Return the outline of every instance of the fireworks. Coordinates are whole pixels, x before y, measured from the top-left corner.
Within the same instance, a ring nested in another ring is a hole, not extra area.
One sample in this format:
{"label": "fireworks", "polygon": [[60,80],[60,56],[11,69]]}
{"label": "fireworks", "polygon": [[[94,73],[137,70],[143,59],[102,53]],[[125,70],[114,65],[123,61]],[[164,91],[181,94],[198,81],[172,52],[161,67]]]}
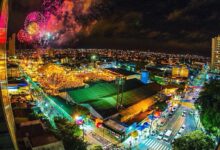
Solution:
{"label": "fireworks", "polygon": [[27,29],[26,29],[28,33],[29,34],[33,36],[38,34],[40,29],[39,25],[35,22],[31,22],[27,27]]}
{"label": "fireworks", "polygon": [[45,24],[46,20],[45,22],[45,18],[42,13],[35,11],[37,12],[33,12],[28,15],[25,20],[24,25],[24,26],[27,31],[28,26],[32,23],[35,22],[37,24],[39,24],[37,25],[41,27]]}
{"label": "fireworks", "polygon": [[17,36],[18,40],[22,43],[31,43],[32,42],[32,38],[25,30],[21,29],[18,33]]}
{"label": "fireworks", "polygon": [[24,29],[20,30],[17,36],[19,41],[23,43],[33,44],[38,45],[44,47],[48,46],[51,42],[55,44],[62,45],[62,44],[70,41],[71,40],[75,39],[77,35],[82,29],[83,28],[76,18],[81,15],[87,13],[91,5],[92,1],[93,0],[43,0],[42,7],[42,12],[36,11],[30,13],[26,18],[24,24]]}
{"label": "fireworks", "polygon": [[61,0],[43,0],[43,4],[42,5],[44,12],[45,17],[48,18],[49,18],[51,14],[55,14],[53,15],[57,14],[57,11],[61,5]]}

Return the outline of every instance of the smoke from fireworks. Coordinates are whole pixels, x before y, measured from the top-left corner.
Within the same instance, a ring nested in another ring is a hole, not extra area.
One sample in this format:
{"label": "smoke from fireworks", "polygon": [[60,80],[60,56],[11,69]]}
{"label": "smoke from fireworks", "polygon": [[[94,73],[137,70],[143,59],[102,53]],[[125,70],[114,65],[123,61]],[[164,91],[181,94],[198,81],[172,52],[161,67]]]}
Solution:
{"label": "smoke from fireworks", "polygon": [[89,11],[89,9],[92,3],[92,0],[43,0],[42,7],[42,11],[40,12],[34,11],[36,12],[31,12],[26,18],[24,24],[24,28],[19,31],[17,35],[19,41],[23,43],[33,44],[41,46],[46,46],[50,44],[51,43],[61,45],[71,40],[76,39],[77,34],[81,31],[83,27],[82,26],[76,18],[81,15],[86,15]]}

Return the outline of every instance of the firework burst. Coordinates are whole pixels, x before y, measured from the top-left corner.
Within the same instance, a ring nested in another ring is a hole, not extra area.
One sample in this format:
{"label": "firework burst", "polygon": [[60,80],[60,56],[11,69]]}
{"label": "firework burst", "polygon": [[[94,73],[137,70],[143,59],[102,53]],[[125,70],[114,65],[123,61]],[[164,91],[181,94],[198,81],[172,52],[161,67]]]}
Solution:
{"label": "firework burst", "polygon": [[24,28],[19,31],[17,36],[19,41],[23,43],[34,44],[38,43],[38,45],[42,46],[46,46],[50,44],[51,43],[61,45],[71,40],[76,39],[77,34],[81,31],[83,27],[82,26],[78,21],[76,18],[81,15],[86,14],[88,11],[92,2],[92,0],[43,0],[42,7],[42,12],[36,11],[30,13],[26,18],[24,24]]}

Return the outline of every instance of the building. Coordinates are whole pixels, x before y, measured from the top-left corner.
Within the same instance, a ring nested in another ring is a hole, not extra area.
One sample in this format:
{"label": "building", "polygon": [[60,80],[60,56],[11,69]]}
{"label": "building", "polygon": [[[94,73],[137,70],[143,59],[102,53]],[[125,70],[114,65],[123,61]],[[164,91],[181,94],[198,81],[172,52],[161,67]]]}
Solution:
{"label": "building", "polygon": [[20,77],[21,74],[20,73],[19,66],[16,64],[8,63],[7,66],[7,72],[8,78],[16,78]]}
{"label": "building", "polygon": [[149,114],[148,109],[155,104],[153,96],[157,94],[161,90],[161,86],[155,83],[143,84],[140,80],[136,79],[130,79],[125,81],[124,85],[122,101],[121,102],[121,108],[123,109],[118,109],[117,105],[118,101],[117,86],[114,82],[102,82],[102,81],[91,84],[86,88],[79,88],[68,91],[68,94],[71,98],[73,102],[82,106],[86,107],[89,111],[91,113],[92,117],[100,119],[103,121],[103,125],[107,130],[119,140],[123,140],[126,136],[126,132],[127,127],[132,125],[134,123],[138,123],[142,121]]}
{"label": "building", "polygon": [[3,150],[16,150],[18,149],[16,140],[15,131],[15,127],[13,114],[11,105],[8,94],[7,83],[7,76],[6,49],[7,33],[8,13],[8,0],[4,0],[0,2],[0,149]]}
{"label": "building", "polygon": [[15,48],[16,34],[14,33],[13,32],[12,37],[9,38],[9,46],[8,44],[9,47],[8,52],[8,56],[15,56]]}
{"label": "building", "polygon": [[141,82],[145,84],[149,83],[149,72],[147,71],[142,71],[141,74]]}
{"label": "building", "polygon": [[220,70],[220,34],[219,36],[212,38],[212,44],[211,59],[211,68],[214,70]]}
{"label": "building", "polygon": [[23,79],[16,78],[18,79],[12,78],[8,78],[8,91],[10,95],[15,95],[19,94],[17,95],[24,94],[29,94],[30,90],[28,83]]}
{"label": "building", "polygon": [[135,72],[129,71],[124,69],[118,68],[108,68],[106,69],[112,72],[112,73],[118,75],[118,76],[122,76],[126,78],[126,80],[135,79],[139,79],[139,81],[141,77],[140,74],[139,74]]}
{"label": "building", "polygon": [[20,124],[18,132],[18,140],[20,144],[20,149],[41,150],[64,150],[63,142],[59,140],[53,135],[45,130],[40,120],[35,120],[33,121],[28,121]]}
{"label": "building", "polygon": [[181,67],[173,67],[172,70],[172,77],[180,77],[187,78],[189,75],[189,69],[183,66]]}

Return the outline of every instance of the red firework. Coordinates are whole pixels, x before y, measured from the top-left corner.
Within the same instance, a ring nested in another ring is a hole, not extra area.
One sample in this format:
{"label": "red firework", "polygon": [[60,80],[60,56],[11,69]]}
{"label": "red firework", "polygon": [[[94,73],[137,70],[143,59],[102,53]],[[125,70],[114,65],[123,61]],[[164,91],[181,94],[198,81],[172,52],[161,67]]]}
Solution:
{"label": "red firework", "polygon": [[17,36],[18,40],[22,43],[31,43],[32,42],[32,38],[25,30],[21,29],[18,33]]}
{"label": "red firework", "polygon": [[28,25],[33,22],[36,22],[41,28],[45,23],[45,18],[42,13],[41,13],[37,11],[33,12],[31,12],[26,18],[24,24],[25,29],[27,29]]}

